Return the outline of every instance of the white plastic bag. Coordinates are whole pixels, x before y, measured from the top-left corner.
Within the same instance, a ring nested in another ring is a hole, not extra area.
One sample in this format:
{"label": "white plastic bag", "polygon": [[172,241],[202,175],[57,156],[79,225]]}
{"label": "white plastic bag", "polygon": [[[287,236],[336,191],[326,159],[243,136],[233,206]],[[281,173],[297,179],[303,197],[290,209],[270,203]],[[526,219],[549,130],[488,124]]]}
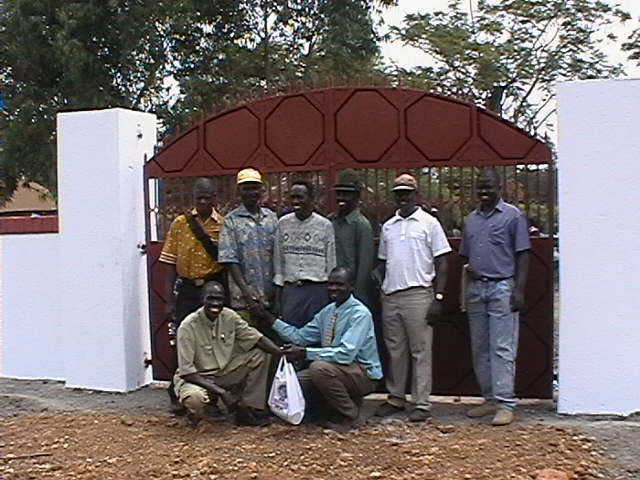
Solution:
{"label": "white plastic bag", "polygon": [[278,367],[271,388],[268,400],[268,405],[273,413],[284,420],[292,424],[296,425],[300,424],[304,416],[305,408],[305,402],[301,387],[293,366],[287,361],[285,356],[282,356],[279,362]]}

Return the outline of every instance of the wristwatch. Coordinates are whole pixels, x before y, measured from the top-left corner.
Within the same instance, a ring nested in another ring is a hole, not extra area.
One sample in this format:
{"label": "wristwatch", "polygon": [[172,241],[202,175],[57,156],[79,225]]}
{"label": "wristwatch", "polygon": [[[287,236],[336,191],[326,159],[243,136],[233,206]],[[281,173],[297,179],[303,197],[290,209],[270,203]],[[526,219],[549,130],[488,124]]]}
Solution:
{"label": "wristwatch", "polygon": [[434,297],[436,301],[443,301],[444,299],[444,294],[440,293],[436,293]]}

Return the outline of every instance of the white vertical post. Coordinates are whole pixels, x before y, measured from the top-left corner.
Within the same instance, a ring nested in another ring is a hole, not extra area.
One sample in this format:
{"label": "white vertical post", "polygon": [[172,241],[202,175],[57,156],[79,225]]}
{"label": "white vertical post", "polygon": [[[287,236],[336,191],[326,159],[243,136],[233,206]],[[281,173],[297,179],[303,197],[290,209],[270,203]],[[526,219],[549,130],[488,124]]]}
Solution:
{"label": "white vertical post", "polygon": [[67,386],[119,391],[135,389],[151,380],[151,371],[144,366],[144,358],[151,355],[147,295],[146,259],[137,246],[144,242],[143,164],[145,155],[152,155],[156,139],[156,115],[116,108],[107,110],[65,113],[58,115],[58,164],[60,225],[60,286],[60,313],[65,339],[64,363]]}
{"label": "white vertical post", "polygon": [[559,121],[559,224],[560,248],[559,411],[563,413],[626,414],[640,410],[640,280],[640,222],[638,218],[640,198],[640,80],[569,82],[558,87]]}

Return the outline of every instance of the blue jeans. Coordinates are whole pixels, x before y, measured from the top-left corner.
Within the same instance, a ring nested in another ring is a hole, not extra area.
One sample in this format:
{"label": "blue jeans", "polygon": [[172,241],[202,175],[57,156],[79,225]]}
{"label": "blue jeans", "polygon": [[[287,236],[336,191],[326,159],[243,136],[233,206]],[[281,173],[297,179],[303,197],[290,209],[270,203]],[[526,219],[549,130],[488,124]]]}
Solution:
{"label": "blue jeans", "polygon": [[471,282],[467,291],[467,311],[469,320],[473,366],[482,394],[487,401],[513,409],[517,403],[514,392],[515,371],[519,332],[519,312],[512,312],[510,299],[515,285],[514,278],[505,280],[484,282],[477,279]]}

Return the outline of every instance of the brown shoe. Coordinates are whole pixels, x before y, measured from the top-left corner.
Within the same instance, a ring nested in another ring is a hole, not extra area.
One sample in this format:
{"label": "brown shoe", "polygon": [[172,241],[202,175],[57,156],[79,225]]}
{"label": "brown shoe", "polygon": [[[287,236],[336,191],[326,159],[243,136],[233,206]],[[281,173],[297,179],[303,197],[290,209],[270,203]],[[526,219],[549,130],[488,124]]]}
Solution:
{"label": "brown shoe", "polygon": [[380,417],[386,417],[400,412],[404,410],[404,408],[396,406],[387,402],[385,402],[378,407],[375,412],[373,416]]}
{"label": "brown shoe", "polygon": [[492,421],[492,426],[503,426],[508,425],[512,422],[514,418],[514,414],[513,410],[505,407],[498,408],[494,417]]}
{"label": "brown shoe", "polygon": [[467,417],[472,418],[479,418],[495,413],[497,409],[497,406],[488,402],[484,403],[471,409],[466,412]]}

